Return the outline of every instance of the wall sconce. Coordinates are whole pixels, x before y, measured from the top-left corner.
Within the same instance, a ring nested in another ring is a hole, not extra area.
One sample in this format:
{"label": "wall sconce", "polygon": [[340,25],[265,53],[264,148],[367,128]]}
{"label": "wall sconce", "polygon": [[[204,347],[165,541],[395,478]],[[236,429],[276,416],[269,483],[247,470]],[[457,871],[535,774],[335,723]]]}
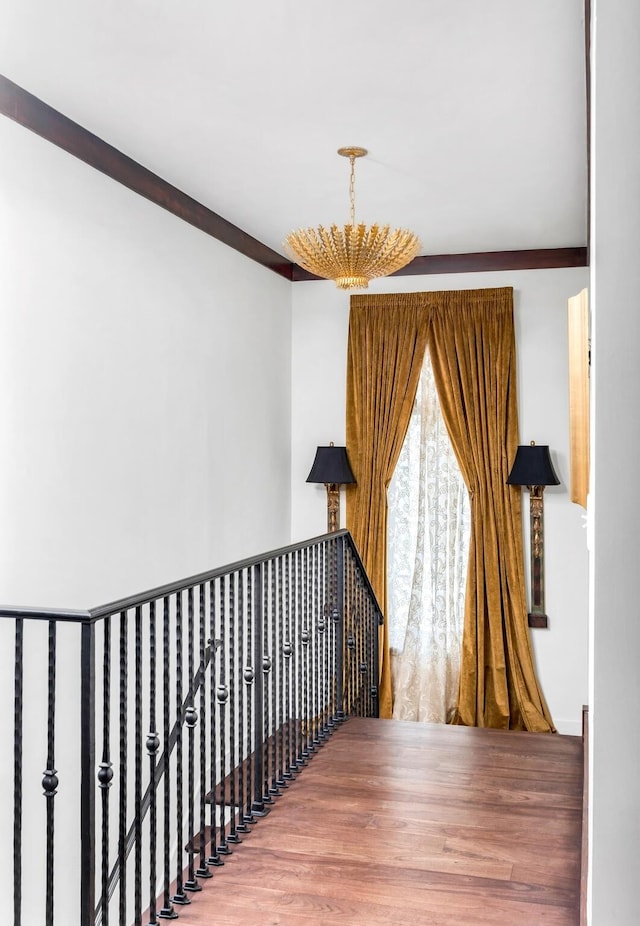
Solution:
{"label": "wall sconce", "polygon": [[356,482],[350,466],[345,446],[334,446],[332,441],[329,447],[320,445],[317,449],[315,459],[309,475],[306,481],[313,483],[324,483],[327,490],[327,514],[328,518],[327,529],[329,533],[340,529],[340,485]]}
{"label": "wall sconce", "polygon": [[546,485],[556,485],[560,483],[553,468],[548,445],[537,445],[532,441],[529,446],[518,446],[515,459],[507,481],[508,485],[527,486],[530,494],[531,588],[532,608],[528,616],[529,627],[548,627],[548,621],[544,601],[544,534],[543,493]]}

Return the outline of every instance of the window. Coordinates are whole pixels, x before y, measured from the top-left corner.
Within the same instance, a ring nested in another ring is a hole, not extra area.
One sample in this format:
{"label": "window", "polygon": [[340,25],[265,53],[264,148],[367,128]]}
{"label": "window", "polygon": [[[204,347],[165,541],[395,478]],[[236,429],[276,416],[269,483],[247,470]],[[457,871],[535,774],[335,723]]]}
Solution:
{"label": "window", "polygon": [[470,529],[470,506],[468,494],[441,414],[429,353],[427,349],[407,435],[388,492],[388,554],[387,561],[388,621],[394,703],[393,715],[395,719],[443,722],[449,720],[456,704],[458,687]]}

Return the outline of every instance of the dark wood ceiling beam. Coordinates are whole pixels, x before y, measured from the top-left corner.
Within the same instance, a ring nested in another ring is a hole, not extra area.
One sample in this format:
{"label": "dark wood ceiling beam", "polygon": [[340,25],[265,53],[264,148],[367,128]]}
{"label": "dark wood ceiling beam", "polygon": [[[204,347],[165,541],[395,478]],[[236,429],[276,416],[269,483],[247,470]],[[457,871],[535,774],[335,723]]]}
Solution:
{"label": "dark wood ceiling beam", "polygon": [[[150,201],[258,263],[292,281],[320,279],[299,267],[118,150],[0,74],[0,112]],[[588,255],[586,246],[550,249],[537,249],[419,256],[394,275],[418,275],[588,266]]]}
{"label": "dark wood ceiling beam", "polygon": [[[418,256],[409,264],[391,276],[442,274],[491,271],[501,271],[535,269],[546,269],[587,266],[587,247],[574,247],[547,249],[528,249],[518,250]],[[320,279],[299,267],[294,265],[293,272],[293,281]]]}
{"label": "dark wood ceiling beam", "polygon": [[118,150],[5,77],[0,74],[0,112],[133,191],[244,255],[288,279],[292,278],[291,262]]}

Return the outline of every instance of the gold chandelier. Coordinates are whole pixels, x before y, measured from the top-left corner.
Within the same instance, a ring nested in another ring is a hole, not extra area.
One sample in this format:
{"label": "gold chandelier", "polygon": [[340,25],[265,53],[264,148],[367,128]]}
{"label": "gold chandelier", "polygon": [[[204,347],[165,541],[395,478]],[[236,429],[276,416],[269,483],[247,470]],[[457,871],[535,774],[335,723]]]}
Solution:
{"label": "gold chandelier", "polygon": [[302,268],[322,278],[334,280],[340,289],[366,288],[370,279],[386,276],[407,265],[418,253],[420,242],[413,232],[403,229],[390,230],[390,226],[355,224],[355,159],[367,155],[367,149],[351,146],[339,148],[337,154],[350,159],[350,223],[341,228],[334,224],[327,230],[321,224],[316,228],[300,229],[289,234],[283,243],[288,255]]}

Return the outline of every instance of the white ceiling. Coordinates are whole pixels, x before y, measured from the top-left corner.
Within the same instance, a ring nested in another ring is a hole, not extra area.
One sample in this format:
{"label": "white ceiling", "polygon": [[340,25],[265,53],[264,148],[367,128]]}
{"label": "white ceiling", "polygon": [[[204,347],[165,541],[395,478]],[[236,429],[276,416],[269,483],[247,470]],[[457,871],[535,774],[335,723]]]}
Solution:
{"label": "white ceiling", "polygon": [[581,246],[586,244],[586,123],[583,0],[207,0],[0,0],[0,72],[278,252],[291,228],[348,220],[348,162],[335,154],[340,145],[363,145],[371,154],[356,166],[357,218],[409,227],[421,236],[421,254]]}

